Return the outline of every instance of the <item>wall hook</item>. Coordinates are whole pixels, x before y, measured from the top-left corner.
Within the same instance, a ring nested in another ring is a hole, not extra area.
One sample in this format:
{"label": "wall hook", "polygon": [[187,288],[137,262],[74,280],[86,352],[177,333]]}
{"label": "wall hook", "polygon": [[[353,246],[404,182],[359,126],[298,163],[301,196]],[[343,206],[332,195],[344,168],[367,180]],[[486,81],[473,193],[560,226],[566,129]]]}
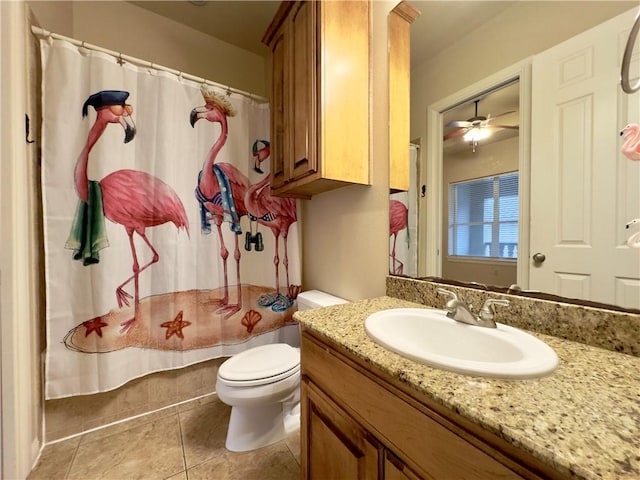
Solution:
{"label": "wall hook", "polygon": [[28,115],[29,114],[25,114],[25,139],[27,144],[30,144],[35,142],[35,140],[29,140],[30,132],[30,119]]}

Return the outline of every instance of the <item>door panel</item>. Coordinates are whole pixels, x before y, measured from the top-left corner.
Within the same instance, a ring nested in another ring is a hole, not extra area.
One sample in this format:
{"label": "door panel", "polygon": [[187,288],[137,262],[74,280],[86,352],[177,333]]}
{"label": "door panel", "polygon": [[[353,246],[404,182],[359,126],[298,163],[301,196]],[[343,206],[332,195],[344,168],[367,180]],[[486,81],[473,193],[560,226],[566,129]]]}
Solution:
{"label": "door panel", "polygon": [[530,288],[569,297],[616,304],[629,308],[640,308],[640,251],[627,247],[625,225],[631,219],[640,217],[640,162],[631,162],[620,153],[621,141],[619,131],[628,123],[640,121],[638,114],[639,95],[625,95],[619,86],[620,64],[620,38],[629,32],[635,13],[630,11],[577,36],[536,56],[533,61],[531,163],[531,255],[542,252],[547,259],[541,263],[532,262],[530,270]]}

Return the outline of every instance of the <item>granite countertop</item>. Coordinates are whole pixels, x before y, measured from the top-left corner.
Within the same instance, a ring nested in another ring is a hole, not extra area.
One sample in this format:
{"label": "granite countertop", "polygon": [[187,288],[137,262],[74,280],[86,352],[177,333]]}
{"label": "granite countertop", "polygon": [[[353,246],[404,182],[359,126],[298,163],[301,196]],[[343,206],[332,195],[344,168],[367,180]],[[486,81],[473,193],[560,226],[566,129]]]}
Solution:
{"label": "granite countertop", "polygon": [[527,380],[503,380],[469,376],[434,368],[411,361],[374,343],[365,333],[364,321],[369,314],[389,308],[429,308],[422,305],[390,297],[379,298],[296,313],[293,318],[315,334],[337,344],[372,366],[392,376],[415,390],[531,454],[561,472],[585,479],[640,479],[640,358],[529,331],[553,348],[561,361],[558,367],[550,376]]}

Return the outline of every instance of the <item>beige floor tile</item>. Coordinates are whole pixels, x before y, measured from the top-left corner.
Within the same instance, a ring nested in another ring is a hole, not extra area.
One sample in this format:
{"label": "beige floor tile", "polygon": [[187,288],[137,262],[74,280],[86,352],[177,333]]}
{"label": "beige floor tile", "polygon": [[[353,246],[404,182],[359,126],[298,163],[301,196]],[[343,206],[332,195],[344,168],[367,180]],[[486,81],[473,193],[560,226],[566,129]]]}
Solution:
{"label": "beige floor tile", "polygon": [[49,445],[45,447],[35,467],[27,477],[28,480],[42,480],[65,479],[79,444],[80,438],[76,438]]}
{"label": "beige floor tile", "polygon": [[81,443],[85,443],[100,440],[108,437],[126,432],[126,431],[144,424],[153,422],[161,418],[176,415],[177,411],[175,407],[167,408],[132,419],[128,420],[84,434],[81,439]]}
{"label": "beige floor tile", "polygon": [[82,441],[79,446],[68,476],[69,479],[95,480],[104,479],[164,479],[181,472],[185,470],[178,419],[176,414],[134,427],[121,433],[90,441]]}
{"label": "beige floor tile", "polygon": [[186,471],[190,480],[291,480],[300,478],[300,467],[287,447],[284,440],[271,446],[249,452],[237,453],[222,451],[213,458]]}
{"label": "beige floor tile", "polygon": [[[109,479],[126,480],[140,479],[193,480],[203,479],[228,480],[279,480],[298,479],[300,475],[300,446],[299,433],[288,436],[285,440],[274,445],[250,452],[238,453],[228,452],[224,446],[230,411],[230,407],[221,402],[214,394],[183,405],[161,411],[45,447],[38,463],[27,480],[61,480],[65,478],[89,480]],[[187,473],[186,466],[191,466]]]}
{"label": "beige floor tile", "polygon": [[186,411],[180,412],[179,414],[185,457],[187,468],[202,463],[223,451],[231,408],[216,398],[214,400]]}
{"label": "beige floor tile", "polygon": [[290,434],[285,438],[285,442],[291,453],[296,460],[299,465],[301,461],[300,458],[301,443],[300,442],[300,433],[298,430],[297,432]]}
{"label": "beige floor tile", "polygon": [[187,474],[186,471],[184,471],[177,474],[167,478],[166,480],[188,480]]}
{"label": "beige floor tile", "polygon": [[185,412],[194,408],[196,408],[218,400],[217,394],[210,394],[189,402],[180,404],[176,406],[179,412]]}

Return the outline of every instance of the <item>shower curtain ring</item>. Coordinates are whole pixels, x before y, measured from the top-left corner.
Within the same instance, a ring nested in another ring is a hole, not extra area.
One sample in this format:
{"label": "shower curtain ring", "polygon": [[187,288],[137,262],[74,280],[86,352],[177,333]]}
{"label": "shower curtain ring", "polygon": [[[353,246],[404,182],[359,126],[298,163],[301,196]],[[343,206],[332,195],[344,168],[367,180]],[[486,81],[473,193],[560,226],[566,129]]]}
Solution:
{"label": "shower curtain ring", "polygon": [[227,96],[231,96],[232,92],[230,87],[228,86],[227,85],[226,94]]}
{"label": "shower curtain ring", "polygon": [[126,63],[125,62],[122,58],[122,53],[120,52],[118,56],[117,63],[121,66],[122,66]]}

